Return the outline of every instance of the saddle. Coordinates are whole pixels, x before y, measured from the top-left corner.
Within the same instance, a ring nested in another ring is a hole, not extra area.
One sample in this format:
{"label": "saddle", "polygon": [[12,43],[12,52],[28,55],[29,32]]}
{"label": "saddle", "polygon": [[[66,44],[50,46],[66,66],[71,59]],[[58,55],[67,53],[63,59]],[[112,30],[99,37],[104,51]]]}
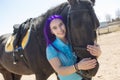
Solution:
{"label": "saddle", "polygon": [[[25,26],[25,22],[24,23],[20,25],[18,24],[13,26],[14,29],[13,32],[10,37],[9,37],[5,46],[5,51],[8,52],[12,52],[16,49],[20,47],[22,47],[23,50],[27,44],[29,40],[30,32],[31,29],[30,26]],[[31,19],[29,19],[29,22],[30,22]],[[28,21],[28,20],[26,21],[27,23]]]}
{"label": "saddle", "polygon": [[[13,45],[14,47],[13,43],[16,39],[14,38],[17,38],[16,35],[11,35],[8,39],[8,40],[5,46],[5,51],[8,52],[13,52],[14,50],[14,48]],[[29,40],[30,32],[30,28],[26,33],[22,40],[21,45],[22,48],[24,49],[27,44]],[[16,48],[20,47],[16,45]]]}

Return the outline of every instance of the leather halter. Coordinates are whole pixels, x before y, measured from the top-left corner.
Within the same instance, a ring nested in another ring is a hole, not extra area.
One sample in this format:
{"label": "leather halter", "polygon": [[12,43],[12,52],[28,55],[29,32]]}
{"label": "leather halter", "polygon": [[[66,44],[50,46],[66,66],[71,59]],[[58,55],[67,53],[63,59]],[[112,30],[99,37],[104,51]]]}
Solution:
{"label": "leather halter", "polygon": [[[71,5],[68,10],[67,21],[67,33],[68,37],[67,35],[68,41],[71,45],[73,51],[78,50],[86,51],[88,49],[85,47],[78,46],[80,47],[77,46],[77,47],[72,44],[71,31],[70,27],[71,29],[70,22],[70,14],[75,13],[77,13],[83,11],[88,11],[91,16],[91,17],[93,24],[95,24],[94,21],[93,15],[90,10],[91,10],[91,7],[90,9],[88,5],[88,9],[82,9],[76,10],[78,9],[72,10],[71,9]],[[80,4],[80,2],[86,2],[88,0],[83,1],[85,0],[79,0],[79,3],[77,4]],[[92,5],[91,6],[92,8]]]}
{"label": "leather halter", "polygon": [[71,45],[71,47],[74,53],[76,49],[77,50],[81,50],[84,51],[82,50],[86,51],[87,50],[86,47],[77,47],[73,46],[71,37],[71,33],[70,29],[71,31],[70,27],[71,29],[70,22],[70,14],[74,13],[77,12],[75,13],[82,11],[80,10],[71,10],[71,6],[70,6],[68,11],[67,20],[67,34],[68,36],[67,37],[68,41]]}

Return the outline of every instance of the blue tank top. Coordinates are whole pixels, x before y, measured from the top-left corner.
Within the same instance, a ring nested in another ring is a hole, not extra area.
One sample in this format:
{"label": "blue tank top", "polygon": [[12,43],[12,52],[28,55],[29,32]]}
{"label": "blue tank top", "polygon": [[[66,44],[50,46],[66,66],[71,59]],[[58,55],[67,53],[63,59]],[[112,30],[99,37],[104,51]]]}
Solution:
{"label": "blue tank top", "polygon": [[[61,61],[62,66],[70,66],[76,63],[77,57],[75,55],[72,51],[71,46],[68,44],[66,44],[58,38],[56,38],[56,40],[52,43],[52,45],[49,45],[47,46],[46,51],[47,58],[48,60],[52,59],[56,57],[60,59],[59,60]],[[82,80],[82,77],[76,73],[74,73],[72,74],[63,76],[58,74],[58,76],[60,79],[61,80]],[[58,50],[59,51],[56,50],[57,48]],[[53,45],[54,45],[54,47],[52,46]]]}

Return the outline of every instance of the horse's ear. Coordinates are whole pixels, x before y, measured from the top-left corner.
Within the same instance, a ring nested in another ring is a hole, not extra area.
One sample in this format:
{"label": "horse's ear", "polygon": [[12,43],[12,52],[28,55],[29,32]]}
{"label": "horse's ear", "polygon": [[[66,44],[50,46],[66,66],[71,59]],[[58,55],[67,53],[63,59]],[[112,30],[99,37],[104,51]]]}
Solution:
{"label": "horse's ear", "polygon": [[73,5],[78,2],[75,0],[69,0],[67,1],[71,4],[69,5]]}
{"label": "horse's ear", "polygon": [[93,3],[93,7],[95,4],[95,0],[91,0],[91,2]]}

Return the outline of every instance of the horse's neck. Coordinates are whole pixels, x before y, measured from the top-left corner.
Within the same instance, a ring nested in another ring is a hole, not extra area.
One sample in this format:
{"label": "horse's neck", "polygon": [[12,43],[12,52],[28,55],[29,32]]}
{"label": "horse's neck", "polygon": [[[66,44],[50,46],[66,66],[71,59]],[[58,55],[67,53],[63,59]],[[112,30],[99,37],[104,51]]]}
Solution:
{"label": "horse's neck", "polygon": [[[47,18],[49,17],[50,15],[53,15],[53,14],[59,14],[59,15],[62,15],[63,18],[65,18],[65,22],[67,17],[67,12],[68,12],[68,3],[67,2],[63,3],[55,7],[50,9],[47,12],[42,15],[36,18],[36,20],[38,20],[39,23],[38,23],[39,26],[36,26],[37,27],[37,30],[41,30],[42,29],[43,30],[43,27],[44,27],[45,22]],[[41,18],[42,18],[42,19]],[[38,32],[39,32],[39,31]]]}

